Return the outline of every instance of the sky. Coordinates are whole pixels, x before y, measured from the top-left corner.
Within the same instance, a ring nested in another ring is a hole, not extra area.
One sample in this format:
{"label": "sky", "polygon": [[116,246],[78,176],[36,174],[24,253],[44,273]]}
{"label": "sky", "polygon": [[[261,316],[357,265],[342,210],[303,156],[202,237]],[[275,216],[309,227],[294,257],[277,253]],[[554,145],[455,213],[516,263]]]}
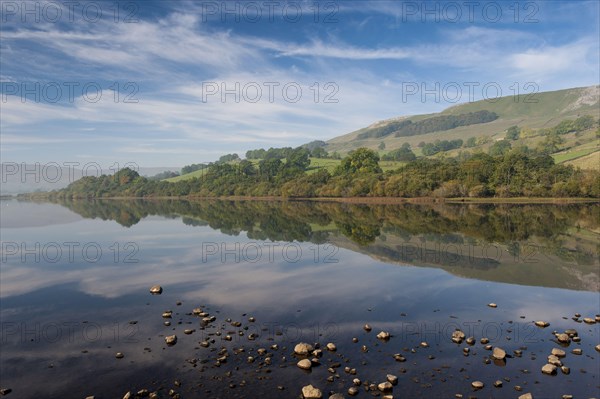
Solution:
{"label": "sky", "polygon": [[327,140],[389,118],[440,111],[455,104],[484,99],[600,84],[600,1],[353,1],[82,1],[0,1],[0,154],[3,162],[100,164],[103,168],[130,163],[146,167],[176,167],[215,160],[227,153],[243,154],[250,149],[301,145],[314,140]]}

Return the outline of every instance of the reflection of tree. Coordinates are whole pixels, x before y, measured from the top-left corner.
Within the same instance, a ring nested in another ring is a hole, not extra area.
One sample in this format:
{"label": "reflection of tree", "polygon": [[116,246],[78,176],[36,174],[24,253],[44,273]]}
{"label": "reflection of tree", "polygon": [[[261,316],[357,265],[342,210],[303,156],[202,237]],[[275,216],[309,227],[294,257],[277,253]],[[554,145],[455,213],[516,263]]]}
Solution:
{"label": "reflection of tree", "polygon": [[600,205],[590,205],[416,205],[410,204],[388,205],[365,205],[310,202],[227,201],[213,200],[195,202],[174,200],[155,201],[141,200],[65,200],[60,203],[84,217],[115,221],[124,226],[130,227],[149,215],[159,215],[170,218],[181,217],[185,224],[196,226],[207,225],[228,235],[237,235],[245,231],[250,238],[265,240],[324,242],[333,230],[338,230],[345,236],[360,245],[370,244],[383,232],[409,241],[415,235],[429,241],[460,244],[467,240],[482,240],[489,243],[507,244],[511,255],[519,255],[519,242],[535,237],[542,239],[553,252],[566,258],[579,259],[588,263],[590,256],[565,252],[562,248],[570,227],[579,226],[596,231],[600,226]]}

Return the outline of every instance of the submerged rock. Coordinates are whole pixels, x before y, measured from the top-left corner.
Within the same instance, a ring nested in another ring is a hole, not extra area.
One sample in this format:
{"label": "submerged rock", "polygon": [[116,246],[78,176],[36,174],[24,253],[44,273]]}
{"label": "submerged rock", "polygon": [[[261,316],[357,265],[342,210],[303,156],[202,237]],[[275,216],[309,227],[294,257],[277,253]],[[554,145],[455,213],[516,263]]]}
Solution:
{"label": "submerged rock", "polygon": [[304,398],[305,399],[320,399],[322,398],[322,394],[321,390],[311,385],[307,385],[309,386],[304,386],[302,389],[302,394]]}
{"label": "submerged rock", "polygon": [[294,353],[298,355],[305,356],[306,356],[313,351],[313,346],[307,343],[298,343],[294,348]]}
{"label": "submerged rock", "polygon": [[177,340],[177,336],[175,335],[169,335],[171,336],[166,336],[165,339],[166,344],[171,346],[176,344]]}
{"label": "submerged rock", "polygon": [[492,357],[495,359],[500,360],[504,360],[506,356],[506,353],[502,348],[496,347],[493,348]]}
{"label": "submerged rock", "polygon": [[298,367],[305,370],[310,370],[312,366],[312,364],[310,360],[308,359],[303,359],[299,361],[298,360],[297,365]]}
{"label": "submerged rock", "polygon": [[556,370],[557,368],[555,365],[551,364],[547,364],[543,366],[541,370],[544,374],[552,375],[556,374]]}
{"label": "submerged rock", "polygon": [[380,331],[382,332],[378,333],[376,337],[381,340],[389,340],[390,336],[390,333],[385,331]]}
{"label": "submerged rock", "polygon": [[161,286],[159,285],[155,285],[150,288],[150,293],[154,295],[159,295],[161,294],[163,290]]}

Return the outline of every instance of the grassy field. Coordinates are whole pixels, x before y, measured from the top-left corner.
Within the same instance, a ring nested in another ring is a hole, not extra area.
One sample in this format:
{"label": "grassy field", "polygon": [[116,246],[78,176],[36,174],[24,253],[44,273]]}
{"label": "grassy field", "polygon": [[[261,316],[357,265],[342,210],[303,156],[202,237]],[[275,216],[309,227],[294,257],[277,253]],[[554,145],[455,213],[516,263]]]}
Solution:
{"label": "grassy field", "polygon": [[571,161],[567,161],[566,163],[582,169],[587,169],[600,170],[600,151],[596,151],[588,155],[580,157]]}
{"label": "grassy field", "polygon": [[[535,129],[552,127],[565,119],[576,119],[582,115],[591,115],[597,118],[598,114],[598,100],[592,105],[588,99],[597,96],[598,88],[590,87],[563,90],[551,92],[538,93],[533,96],[522,95],[518,96],[509,95],[494,101],[480,101],[460,104],[449,108],[437,114],[416,115],[407,117],[414,122],[434,116],[453,114],[459,114],[487,110],[495,113],[500,117],[492,122],[459,127],[454,129],[406,137],[396,137],[392,134],[381,138],[372,138],[357,140],[357,135],[369,131],[373,125],[334,138],[328,141],[326,149],[329,153],[336,151],[343,156],[352,150],[362,146],[376,150],[381,142],[385,143],[387,151],[397,149],[405,142],[409,143],[415,151],[419,142],[433,142],[437,139],[444,140],[461,139],[465,141],[471,137],[488,137],[492,143],[498,139],[504,138],[506,129],[514,125],[524,128],[531,128]],[[477,148],[486,151],[490,144],[486,144]],[[528,140],[534,143],[540,139]]]}

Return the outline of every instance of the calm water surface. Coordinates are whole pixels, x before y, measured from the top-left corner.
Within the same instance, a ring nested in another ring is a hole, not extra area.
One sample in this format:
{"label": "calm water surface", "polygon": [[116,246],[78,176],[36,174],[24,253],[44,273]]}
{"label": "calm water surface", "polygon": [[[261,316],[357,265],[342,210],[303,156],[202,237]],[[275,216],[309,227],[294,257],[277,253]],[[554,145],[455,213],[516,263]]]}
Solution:
{"label": "calm water surface", "polygon": [[[515,398],[528,391],[536,398],[599,396],[600,354],[593,348],[600,343],[600,324],[581,323],[582,318],[600,315],[599,272],[600,205],[359,205],[291,202],[79,201],[53,204],[2,200],[0,299],[1,330],[0,387],[12,389],[9,397],[85,398],[117,398],[146,389],[168,398],[171,388],[183,398],[298,398],[302,387],[311,383],[325,393],[347,391],[355,377],[370,383],[384,382],[388,373],[399,376],[394,397],[452,398],[456,393],[483,398]],[[297,368],[293,348],[297,342],[337,344],[337,352],[325,352],[310,373]],[[552,348],[561,347],[568,353],[562,361],[571,371],[550,376],[540,373]],[[483,337],[509,354],[505,363],[486,361],[492,354],[479,341]],[[575,328],[582,341],[560,346],[552,332]],[[474,346],[451,343],[450,336],[457,327],[478,340]],[[217,318],[206,325],[192,312],[196,307]],[[390,341],[379,341],[375,335],[382,330],[392,333]],[[162,295],[150,295],[149,288],[158,283],[164,288]],[[166,346],[164,336],[177,334],[177,345]],[[548,329],[533,326],[535,319],[550,322]],[[475,392],[470,384],[479,379],[486,387]],[[395,362],[395,353],[402,353],[407,362]],[[359,398],[373,395],[361,387]],[[345,372],[344,367],[356,368],[356,376]],[[366,322],[374,328],[370,333],[362,329]],[[573,348],[583,349],[581,356],[570,353]],[[161,316],[167,310],[173,311],[170,320]],[[502,388],[493,387],[496,380],[503,380]],[[208,340],[208,349],[199,343]]]}

